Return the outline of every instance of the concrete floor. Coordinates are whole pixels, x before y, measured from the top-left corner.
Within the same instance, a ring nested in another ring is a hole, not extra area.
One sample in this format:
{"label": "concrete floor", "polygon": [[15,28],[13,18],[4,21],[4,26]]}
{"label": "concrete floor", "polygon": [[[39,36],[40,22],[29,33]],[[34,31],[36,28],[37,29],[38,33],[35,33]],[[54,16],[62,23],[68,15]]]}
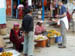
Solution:
{"label": "concrete floor", "polygon": [[[52,47],[39,48],[35,49],[34,55],[35,54],[34,56],[75,56],[75,33],[71,33],[73,32],[69,30],[67,33],[67,38],[66,36],[67,40],[67,45],[66,43],[67,47],[68,48],[62,49],[58,48],[58,46],[56,45],[50,46]],[[14,21],[15,22],[19,22],[21,24],[22,21],[17,20],[19,21],[15,20],[11,20],[9,21],[8,19],[7,23],[7,27],[9,32],[10,32],[10,30],[13,26]],[[49,29],[55,29],[57,28],[49,27],[48,26],[49,25],[44,25],[48,27],[46,28]],[[59,30],[58,27],[57,30]]]}
{"label": "concrete floor", "polygon": [[74,38],[75,34],[74,36],[71,32],[71,35],[69,32],[67,35],[67,48],[63,49],[58,48],[58,46],[56,45],[50,46],[52,47],[40,48],[36,49],[35,56],[75,56],[75,36]]}

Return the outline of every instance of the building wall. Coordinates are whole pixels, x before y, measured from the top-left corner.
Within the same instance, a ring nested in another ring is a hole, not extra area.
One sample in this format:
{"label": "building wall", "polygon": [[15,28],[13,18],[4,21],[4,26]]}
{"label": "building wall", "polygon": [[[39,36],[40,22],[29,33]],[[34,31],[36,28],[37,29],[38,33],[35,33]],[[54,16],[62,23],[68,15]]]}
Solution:
{"label": "building wall", "polygon": [[5,14],[6,9],[2,8],[0,8],[0,24],[5,24],[6,22],[6,12]]}
{"label": "building wall", "polygon": [[0,0],[0,26],[2,24],[6,24],[6,0]]}

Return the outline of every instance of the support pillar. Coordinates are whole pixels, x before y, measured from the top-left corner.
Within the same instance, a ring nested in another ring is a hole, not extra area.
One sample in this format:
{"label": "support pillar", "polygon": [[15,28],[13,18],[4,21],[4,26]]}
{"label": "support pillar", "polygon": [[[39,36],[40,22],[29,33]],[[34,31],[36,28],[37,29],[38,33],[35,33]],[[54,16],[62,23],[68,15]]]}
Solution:
{"label": "support pillar", "polygon": [[20,4],[20,0],[18,0],[18,6]]}
{"label": "support pillar", "polygon": [[42,0],[42,19],[44,22],[44,11],[45,13],[44,4],[44,0]]}

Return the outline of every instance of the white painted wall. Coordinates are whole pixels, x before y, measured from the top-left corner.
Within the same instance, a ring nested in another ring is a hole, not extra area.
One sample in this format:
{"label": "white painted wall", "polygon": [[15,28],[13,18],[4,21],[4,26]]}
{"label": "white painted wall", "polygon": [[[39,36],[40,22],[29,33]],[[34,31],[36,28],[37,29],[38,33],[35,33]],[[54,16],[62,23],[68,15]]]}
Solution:
{"label": "white painted wall", "polygon": [[32,6],[32,0],[28,0],[28,6]]}

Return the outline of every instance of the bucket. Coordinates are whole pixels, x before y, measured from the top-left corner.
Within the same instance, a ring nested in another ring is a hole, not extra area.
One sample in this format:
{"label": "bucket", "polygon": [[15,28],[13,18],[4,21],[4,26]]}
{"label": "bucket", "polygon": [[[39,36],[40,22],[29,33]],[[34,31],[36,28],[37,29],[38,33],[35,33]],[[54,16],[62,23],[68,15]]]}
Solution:
{"label": "bucket", "polygon": [[0,48],[0,52],[4,51],[3,50],[3,48]]}
{"label": "bucket", "polygon": [[57,38],[56,36],[55,43],[59,43],[60,42],[61,44],[62,40],[62,36],[58,36]]}

